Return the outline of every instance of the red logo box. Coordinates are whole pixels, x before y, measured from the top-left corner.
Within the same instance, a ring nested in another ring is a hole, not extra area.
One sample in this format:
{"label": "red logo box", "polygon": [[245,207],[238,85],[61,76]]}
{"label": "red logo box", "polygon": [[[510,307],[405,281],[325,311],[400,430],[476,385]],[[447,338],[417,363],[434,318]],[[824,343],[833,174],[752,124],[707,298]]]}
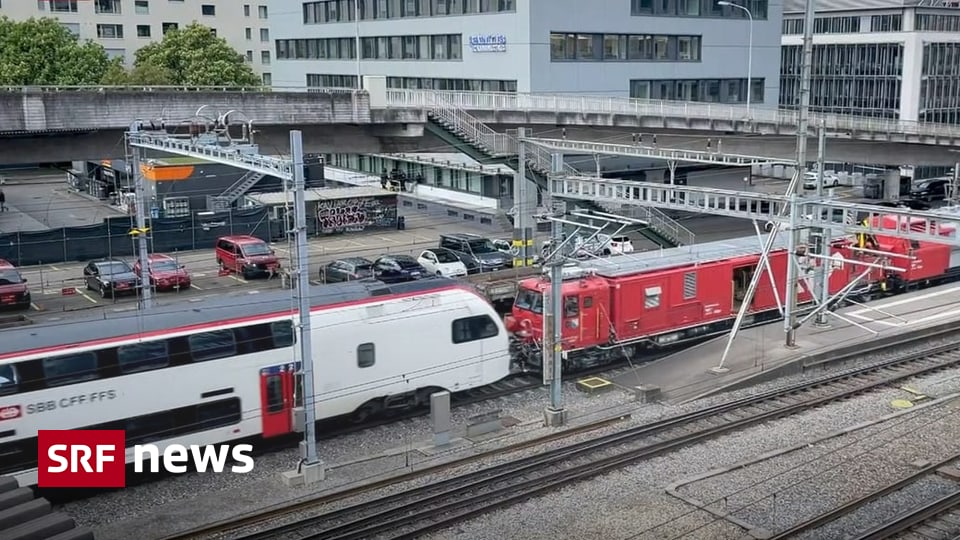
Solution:
{"label": "red logo box", "polygon": [[38,488],[125,488],[125,432],[121,430],[38,430]]}

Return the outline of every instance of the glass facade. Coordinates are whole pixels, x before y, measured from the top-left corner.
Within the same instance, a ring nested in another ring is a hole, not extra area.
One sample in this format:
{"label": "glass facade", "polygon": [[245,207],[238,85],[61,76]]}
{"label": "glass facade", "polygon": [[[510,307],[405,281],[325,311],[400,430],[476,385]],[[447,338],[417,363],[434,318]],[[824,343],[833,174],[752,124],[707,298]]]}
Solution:
{"label": "glass facade", "polygon": [[331,167],[351,170],[378,176],[384,171],[400,170],[409,178],[423,177],[423,184],[427,185],[500,200],[509,199],[512,195],[513,175],[485,174],[478,171],[449,167],[443,167],[430,164],[398,160],[383,156],[359,154],[341,154],[325,154],[326,163]]}
{"label": "glass facade", "polygon": [[915,15],[915,23],[916,29],[922,31],[945,32],[960,32],[960,15],[928,14],[918,14]]}
{"label": "glass facade", "polygon": [[[466,79],[415,77],[386,77],[387,88],[426,89],[466,91],[517,92],[517,80]],[[357,88],[357,75],[329,74],[317,74],[307,73],[306,78],[306,84],[308,88]]]}
{"label": "glass facade", "polygon": [[[635,16],[645,16],[702,17],[731,18],[748,18],[742,9],[718,5],[717,0],[631,0],[631,14]],[[766,19],[768,11],[768,0],[743,0],[736,3],[750,10],[753,19]]]}
{"label": "glass facade", "polygon": [[[728,79],[662,79],[630,80],[630,97],[642,99],[693,101],[720,103],[745,103],[747,91],[746,78],[732,78]],[[764,78],[754,78],[750,96],[752,103],[762,103],[764,99]]]}
{"label": "glass facade", "polygon": [[516,0],[360,0],[359,6],[355,4],[355,0],[324,0],[302,3],[303,17],[303,24],[314,24],[333,23],[355,21],[357,6],[361,20],[379,20],[470,15],[516,12]]}
{"label": "glass facade", "polygon": [[[462,59],[462,41],[460,33],[435,35],[375,36],[361,38],[362,58],[374,60],[412,60],[457,61]],[[345,60],[356,58],[356,40],[352,37],[344,38],[324,38],[276,40],[276,56],[277,60],[298,59]]]}
{"label": "glass facade", "polygon": [[928,122],[960,124],[960,43],[949,42],[947,43],[925,43],[923,50],[922,74],[919,104],[919,120]]}
{"label": "glass facade", "polygon": [[[898,118],[900,109],[901,76],[903,67],[903,45],[898,43],[883,43],[879,44],[835,44],[815,45],[813,51],[811,90],[811,108],[815,111],[889,118]],[[802,56],[801,45],[781,47],[781,75],[779,104],[792,109],[799,105]]]}
{"label": "glass facade", "polygon": [[551,61],[634,61],[699,62],[701,58],[701,37],[693,35],[640,35],[551,32]]}

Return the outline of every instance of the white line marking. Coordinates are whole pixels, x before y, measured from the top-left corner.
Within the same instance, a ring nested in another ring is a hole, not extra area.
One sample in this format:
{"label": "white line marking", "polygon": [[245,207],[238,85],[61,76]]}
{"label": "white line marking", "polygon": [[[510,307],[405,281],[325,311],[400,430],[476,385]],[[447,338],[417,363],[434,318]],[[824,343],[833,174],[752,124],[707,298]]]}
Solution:
{"label": "white line marking", "polygon": [[863,315],[857,314],[847,315],[865,322],[867,324],[875,323],[891,327],[900,327],[904,325],[899,323],[893,323],[883,320],[877,320]]}
{"label": "white line marking", "polygon": [[248,283],[247,281],[233,274],[230,274],[229,277],[241,283]]}
{"label": "white line marking", "polygon": [[205,290],[201,288],[200,287],[193,283],[191,283],[191,288],[198,290]]}
{"label": "white line marking", "polygon": [[196,277],[205,277],[208,275],[205,273],[194,273],[193,276]]}
{"label": "white line marking", "polygon": [[870,307],[873,309],[863,309],[856,311],[847,313],[848,316],[870,312],[875,309],[886,310],[891,307],[897,306],[944,295],[948,293],[960,291],[960,287],[955,287],[950,289],[944,290],[910,298]]}
{"label": "white line marking", "polygon": [[42,311],[40,307],[35,303],[31,303],[30,305],[32,309],[36,310],[37,311]]}
{"label": "white line marking", "polygon": [[399,242],[391,238],[383,236],[376,236],[376,238],[384,242],[389,243],[397,243]]}
{"label": "white line marking", "polygon": [[920,324],[926,322],[940,319],[950,317],[955,315],[960,314],[960,309],[954,310],[940,313],[907,322],[907,324],[911,325]]}
{"label": "white line marking", "polygon": [[97,300],[94,299],[78,288],[75,289],[77,293],[78,294],[85,298],[92,303],[97,304]]}
{"label": "white line marking", "polygon": [[60,271],[61,269],[53,265],[49,265],[49,268],[55,271]]}

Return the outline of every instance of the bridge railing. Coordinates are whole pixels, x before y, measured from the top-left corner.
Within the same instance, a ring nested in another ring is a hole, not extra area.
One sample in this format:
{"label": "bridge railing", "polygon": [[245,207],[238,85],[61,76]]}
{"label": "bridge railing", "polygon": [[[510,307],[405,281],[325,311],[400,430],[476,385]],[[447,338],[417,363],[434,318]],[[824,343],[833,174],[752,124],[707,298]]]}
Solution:
{"label": "bridge railing", "polygon": [[175,92],[198,92],[248,93],[325,93],[348,94],[358,92],[365,94],[367,92],[349,88],[321,88],[270,86],[197,86],[175,85],[90,85],[86,86],[0,86],[0,92],[9,93],[57,93],[80,92],[97,92],[101,93],[116,92],[145,92],[152,93]]}
{"label": "bridge railing", "polygon": [[[648,116],[697,118],[795,126],[798,122],[798,112],[793,110],[754,106],[748,111],[744,105],[655,100],[615,97],[485,92],[465,92],[430,90],[412,90],[390,89],[388,93],[388,102],[392,107],[405,108],[425,107],[439,99],[466,110],[493,110],[596,114],[615,114]],[[822,122],[826,129],[834,131],[921,135],[926,136],[960,137],[960,126],[849,115],[811,113],[810,126],[817,126]]]}

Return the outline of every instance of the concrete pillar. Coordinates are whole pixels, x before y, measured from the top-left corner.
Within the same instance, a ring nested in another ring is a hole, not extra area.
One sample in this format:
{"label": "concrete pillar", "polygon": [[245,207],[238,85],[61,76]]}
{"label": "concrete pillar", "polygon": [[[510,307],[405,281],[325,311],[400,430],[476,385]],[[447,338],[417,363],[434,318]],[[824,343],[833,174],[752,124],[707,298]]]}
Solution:
{"label": "concrete pillar", "polygon": [[[900,100],[900,120],[918,122],[921,79],[923,56],[923,41],[918,33],[904,33],[904,43],[902,81]],[[902,22],[907,25],[907,19]]]}
{"label": "concrete pillar", "polygon": [[884,187],[883,196],[884,200],[891,201],[898,200],[900,197],[899,190],[900,192],[900,171],[895,169],[893,170],[887,170],[884,174],[883,178],[884,182]]}

